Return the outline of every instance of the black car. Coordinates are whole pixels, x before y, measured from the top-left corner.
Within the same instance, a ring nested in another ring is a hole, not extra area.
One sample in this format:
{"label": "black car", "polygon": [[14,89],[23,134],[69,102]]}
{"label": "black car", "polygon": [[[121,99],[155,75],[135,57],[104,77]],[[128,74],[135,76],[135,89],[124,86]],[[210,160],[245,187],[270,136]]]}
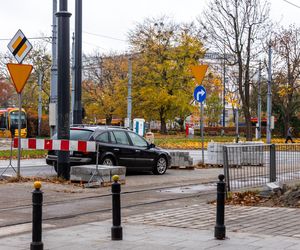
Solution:
{"label": "black car", "polygon": [[[168,152],[157,147],[153,144],[149,144],[145,139],[134,132],[130,130],[118,127],[100,126],[83,126],[79,127],[70,127],[70,140],[91,141],[96,141],[99,149],[98,162],[101,165],[108,165],[125,166],[128,170],[139,171],[152,171],[155,175],[160,175],[164,174],[171,163],[171,157]],[[81,152],[75,151],[70,153],[70,165],[77,165],[96,164],[97,152]],[[49,151],[45,161],[49,165],[53,165],[57,172],[57,151]],[[52,139],[56,139],[55,134]]]}

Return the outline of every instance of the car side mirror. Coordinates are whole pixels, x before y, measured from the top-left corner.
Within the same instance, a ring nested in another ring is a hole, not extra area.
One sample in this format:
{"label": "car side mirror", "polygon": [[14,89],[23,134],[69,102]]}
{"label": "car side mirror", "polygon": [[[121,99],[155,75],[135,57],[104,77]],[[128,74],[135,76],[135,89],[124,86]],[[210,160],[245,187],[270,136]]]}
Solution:
{"label": "car side mirror", "polygon": [[155,145],[156,144],[150,143],[148,147],[150,148],[148,149],[153,148],[155,147]]}

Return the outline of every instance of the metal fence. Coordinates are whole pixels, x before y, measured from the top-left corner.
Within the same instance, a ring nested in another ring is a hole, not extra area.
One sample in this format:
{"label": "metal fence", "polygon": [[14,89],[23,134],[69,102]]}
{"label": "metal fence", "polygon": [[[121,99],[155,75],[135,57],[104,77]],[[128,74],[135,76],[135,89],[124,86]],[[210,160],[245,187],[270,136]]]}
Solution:
{"label": "metal fence", "polygon": [[300,179],[300,144],[276,144],[242,145],[235,144],[237,145],[227,145],[223,147],[224,171],[228,191],[252,187],[259,187],[271,182],[279,181],[282,182]]}

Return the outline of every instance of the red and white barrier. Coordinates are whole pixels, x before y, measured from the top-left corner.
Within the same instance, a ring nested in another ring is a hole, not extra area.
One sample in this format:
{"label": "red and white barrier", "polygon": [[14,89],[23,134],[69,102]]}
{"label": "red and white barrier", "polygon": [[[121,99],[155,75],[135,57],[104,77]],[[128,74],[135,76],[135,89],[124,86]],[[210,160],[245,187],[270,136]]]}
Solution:
{"label": "red and white barrier", "polygon": [[[96,152],[96,142],[94,141],[85,141],[65,140],[61,140],[43,139],[29,138],[27,139],[21,138],[21,148],[26,149],[38,149],[49,150],[70,151],[91,152]],[[14,148],[18,148],[18,138],[14,138]]]}

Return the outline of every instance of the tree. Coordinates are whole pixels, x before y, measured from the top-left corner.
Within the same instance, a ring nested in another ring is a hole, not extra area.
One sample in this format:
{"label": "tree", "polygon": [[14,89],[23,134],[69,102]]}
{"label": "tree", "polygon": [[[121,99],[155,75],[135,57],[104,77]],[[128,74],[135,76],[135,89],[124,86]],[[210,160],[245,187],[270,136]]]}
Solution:
{"label": "tree", "polygon": [[24,89],[22,93],[23,98],[23,106],[33,114],[35,115],[37,114],[38,106],[39,84],[38,81],[41,76],[42,89],[41,87],[42,102],[42,106],[48,108],[50,99],[50,77],[51,61],[51,57],[48,50],[48,43],[44,41],[34,42],[33,48],[27,57],[26,62],[33,65],[33,70],[31,74],[30,78]]}
{"label": "tree", "polygon": [[6,66],[7,63],[12,61],[12,57],[8,54],[0,54],[0,107],[3,108],[11,106],[16,105],[18,100],[16,92],[13,85],[10,81],[10,76]]}
{"label": "tree", "polygon": [[[26,110],[30,110],[34,113],[37,113],[37,109],[38,101],[37,103],[38,91],[38,76],[40,72],[42,75],[42,86],[43,106],[48,107],[49,99],[50,80],[50,76],[51,58],[47,50],[48,43],[45,41],[34,42],[33,48],[24,61],[24,63],[33,65],[33,70],[22,92],[22,105]],[[6,68],[6,63],[16,63],[11,53],[7,53],[2,55],[0,60],[1,68]],[[6,79],[10,81],[10,76],[7,70],[1,72]],[[12,104],[17,105],[16,101]]]}
{"label": "tree", "polygon": [[159,119],[161,123],[161,132],[166,134],[166,123],[168,119],[174,120],[176,116],[183,120],[191,113],[192,108],[190,104],[195,84],[191,76],[190,66],[198,63],[199,58],[203,57],[204,49],[195,28],[193,24],[175,24],[165,16],[157,19],[147,19],[142,23],[138,24],[129,34],[129,40],[132,46],[133,52],[138,54],[134,64],[134,72],[133,76],[134,90],[134,112],[150,120],[155,119]]}
{"label": "tree", "polygon": [[13,86],[4,78],[0,78],[0,107],[3,108],[11,106],[12,99],[15,95],[15,92]]}
{"label": "tree", "polygon": [[114,115],[115,115],[124,119],[126,111],[127,83],[127,75],[128,63],[127,56],[112,53],[109,55],[103,55],[97,54],[91,57],[86,57],[85,60],[89,62],[85,69],[85,74],[88,78],[83,83],[83,99],[87,116],[94,120],[101,118],[106,118],[106,124],[110,125]]}
{"label": "tree", "polygon": [[208,96],[206,100],[206,108],[205,108],[207,119],[207,123],[211,126],[215,126],[219,123],[223,108],[223,105],[221,101],[220,103],[220,95],[222,92],[222,85],[221,80],[215,77],[214,77],[212,73],[210,73],[209,76],[206,81],[204,81],[203,85],[205,86],[208,93]]}
{"label": "tree", "polygon": [[274,67],[273,82],[273,102],[284,126],[283,136],[290,125],[292,119],[300,109],[300,94],[299,90],[300,84],[299,80],[300,72],[300,28],[291,25],[288,29],[281,28],[275,35],[271,42],[274,50],[274,58],[273,63]]}
{"label": "tree", "polygon": [[243,113],[245,117],[246,129],[246,136],[247,140],[252,140],[250,104],[250,86],[251,82],[250,75],[250,67],[251,65],[257,57],[259,52],[259,43],[265,38],[270,25],[269,18],[269,3],[265,0],[212,0],[209,5],[207,10],[204,11],[199,22],[204,33],[211,47],[217,50],[222,54],[232,54],[234,57],[228,57],[227,60],[228,64],[237,65],[238,71],[237,80],[239,95],[241,101]]}

